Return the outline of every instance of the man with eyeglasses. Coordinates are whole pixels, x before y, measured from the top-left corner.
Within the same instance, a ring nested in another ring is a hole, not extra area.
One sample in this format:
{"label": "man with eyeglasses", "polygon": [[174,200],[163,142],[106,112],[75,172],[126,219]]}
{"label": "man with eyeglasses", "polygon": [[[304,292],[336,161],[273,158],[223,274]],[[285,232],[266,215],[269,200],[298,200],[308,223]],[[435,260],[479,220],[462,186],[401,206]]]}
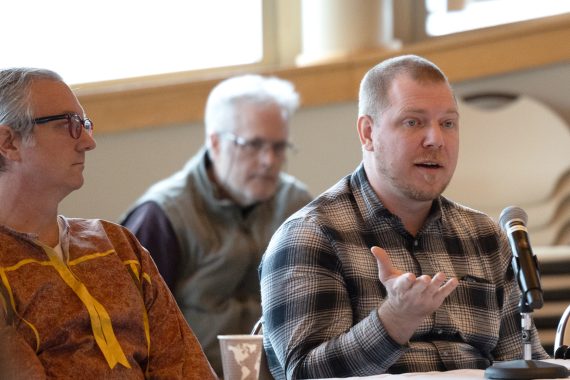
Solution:
{"label": "man with eyeglasses", "polygon": [[5,379],[137,379],[144,378],[217,379],[201,348],[147,252],[126,228],[107,221],[67,218],[58,214],[58,205],[68,195],[82,186],[87,152],[97,147],[93,135],[93,123],[89,120],[75,95],[58,74],[47,70],[26,68],[0,69],[0,250],[0,378]]}
{"label": "man with eyeglasses", "polygon": [[181,309],[200,341],[210,361],[218,373],[223,372],[217,334],[249,333],[261,313],[257,266],[272,234],[287,217],[310,201],[311,197],[302,183],[282,171],[287,155],[292,146],[289,140],[289,122],[299,103],[299,98],[290,82],[278,78],[253,75],[245,75],[227,79],[216,86],[209,95],[205,112],[205,146],[186,165],[181,171],[151,187],[131,208],[121,222],[131,230],[151,253],[161,273],[174,294]]}

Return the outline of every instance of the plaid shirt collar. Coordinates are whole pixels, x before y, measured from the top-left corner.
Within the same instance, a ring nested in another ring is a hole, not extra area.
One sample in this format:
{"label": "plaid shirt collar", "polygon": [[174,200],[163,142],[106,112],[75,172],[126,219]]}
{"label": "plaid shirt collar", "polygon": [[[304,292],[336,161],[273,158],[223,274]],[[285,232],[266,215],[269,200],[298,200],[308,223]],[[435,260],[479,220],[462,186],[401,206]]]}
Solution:
{"label": "plaid shirt collar", "polygon": [[[372,225],[379,222],[378,220],[390,220],[398,230],[404,230],[403,224],[398,216],[389,211],[383,204],[369,182],[363,163],[362,162],[351,175],[350,180],[350,186],[353,193],[361,210],[361,214],[367,224]],[[420,233],[431,228],[439,228],[440,223],[444,223],[442,208],[442,202],[443,196],[440,196],[433,201],[432,206],[423,227],[419,232]]]}

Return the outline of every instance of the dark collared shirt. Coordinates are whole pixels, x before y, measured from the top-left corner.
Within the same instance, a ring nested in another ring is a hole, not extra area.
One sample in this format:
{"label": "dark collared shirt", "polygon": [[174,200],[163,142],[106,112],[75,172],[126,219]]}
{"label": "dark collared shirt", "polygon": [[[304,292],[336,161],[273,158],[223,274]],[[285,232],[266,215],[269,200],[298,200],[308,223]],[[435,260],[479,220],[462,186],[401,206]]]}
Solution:
{"label": "dark collared shirt", "polygon": [[[391,373],[450,370],[462,368],[486,368],[494,360],[523,359],[519,306],[520,292],[510,265],[511,255],[507,240],[497,224],[484,214],[439,197],[434,203],[425,224],[415,237],[406,231],[400,219],[388,211],[381,203],[371,187],[362,166],[286,221],[272,238],[260,267],[265,346],[272,372],[276,378],[344,377]],[[406,345],[397,344],[387,333],[376,311],[385,298],[386,292],[378,277],[377,263],[369,248],[377,244],[388,252],[394,267],[417,276],[424,274],[431,276],[440,271],[460,279],[460,284],[435,313],[426,318]],[[547,359],[534,326],[532,331],[533,359]]]}

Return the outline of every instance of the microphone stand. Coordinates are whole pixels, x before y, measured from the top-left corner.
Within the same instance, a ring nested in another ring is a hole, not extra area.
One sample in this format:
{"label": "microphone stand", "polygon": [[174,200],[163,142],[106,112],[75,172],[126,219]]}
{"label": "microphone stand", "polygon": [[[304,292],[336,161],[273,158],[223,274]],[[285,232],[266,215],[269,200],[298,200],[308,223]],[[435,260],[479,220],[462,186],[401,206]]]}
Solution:
{"label": "microphone stand", "polygon": [[531,315],[533,308],[528,305],[526,296],[523,292],[519,305],[521,313],[523,353],[523,360],[516,360],[500,362],[495,363],[485,370],[485,378],[494,379],[513,379],[517,380],[534,379],[546,379],[567,378],[569,375],[568,369],[564,366],[532,359],[532,351],[531,330],[532,324]]}

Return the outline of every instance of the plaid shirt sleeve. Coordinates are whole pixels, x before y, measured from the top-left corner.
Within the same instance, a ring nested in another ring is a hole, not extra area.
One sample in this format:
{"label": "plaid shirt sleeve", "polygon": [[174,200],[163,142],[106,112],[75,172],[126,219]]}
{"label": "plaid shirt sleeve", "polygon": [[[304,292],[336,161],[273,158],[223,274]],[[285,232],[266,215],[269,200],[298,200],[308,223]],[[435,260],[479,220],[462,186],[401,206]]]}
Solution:
{"label": "plaid shirt sleeve", "polygon": [[396,343],[387,333],[380,322],[376,309],[366,318],[353,325],[353,312],[347,284],[341,273],[341,264],[333,253],[330,241],[321,230],[307,221],[293,220],[281,227],[272,240],[262,266],[261,277],[262,302],[265,324],[266,337],[269,341],[274,355],[268,354],[270,361],[278,360],[278,366],[285,369],[287,378],[335,377],[385,372],[407,348]]}
{"label": "plaid shirt sleeve", "polygon": [[[275,379],[284,379],[366,376],[385,373],[440,371],[464,368],[486,368],[495,360],[522,359],[523,354],[520,312],[519,308],[520,290],[510,267],[511,252],[506,237],[489,217],[444,199],[437,200],[422,230],[415,236],[410,235],[399,220],[379,203],[360,169],[349,179],[341,182],[285,222],[273,237],[264,256],[260,270],[262,303],[264,321],[264,343],[270,367]],[[432,315],[427,316],[406,345],[398,345],[385,331],[376,311],[387,295],[378,277],[377,263],[370,252],[371,245],[379,245],[387,251],[394,266],[403,271],[419,275],[441,272],[460,279],[458,287]],[[531,330],[533,359],[548,359],[534,326]]]}

